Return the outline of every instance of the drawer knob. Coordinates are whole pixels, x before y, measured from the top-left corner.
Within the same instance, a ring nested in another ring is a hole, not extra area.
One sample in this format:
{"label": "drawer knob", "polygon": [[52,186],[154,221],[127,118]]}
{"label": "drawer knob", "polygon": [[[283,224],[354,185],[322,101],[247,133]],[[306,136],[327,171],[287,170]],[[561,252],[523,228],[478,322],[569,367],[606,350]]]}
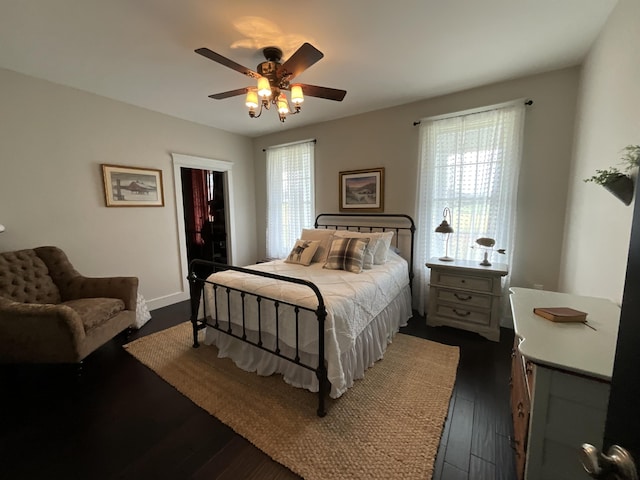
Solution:
{"label": "drawer knob", "polygon": [[453,311],[456,315],[461,316],[461,317],[470,315],[472,313],[469,311],[464,312],[460,312],[456,309],[453,309]]}

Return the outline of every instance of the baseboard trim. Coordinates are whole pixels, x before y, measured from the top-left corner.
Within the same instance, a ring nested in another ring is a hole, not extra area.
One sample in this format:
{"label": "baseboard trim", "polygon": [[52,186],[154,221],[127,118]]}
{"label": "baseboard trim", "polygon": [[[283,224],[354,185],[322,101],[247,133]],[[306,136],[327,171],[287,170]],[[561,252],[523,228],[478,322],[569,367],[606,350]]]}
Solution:
{"label": "baseboard trim", "polygon": [[176,292],[171,294],[164,296],[152,299],[147,299],[146,302],[148,309],[151,311],[183,301],[189,300],[190,296],[188,292]]}

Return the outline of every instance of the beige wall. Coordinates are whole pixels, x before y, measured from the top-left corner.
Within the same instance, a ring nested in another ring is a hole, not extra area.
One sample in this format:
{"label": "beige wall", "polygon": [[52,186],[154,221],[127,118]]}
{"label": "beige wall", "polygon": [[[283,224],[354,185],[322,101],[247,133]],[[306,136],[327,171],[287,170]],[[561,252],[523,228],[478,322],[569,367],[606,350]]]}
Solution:
{"label": "beige wall", "polygon": [[[418,129],[411,124],[420,118],[498,103],[516,98],[532,98],[535,104],[527,109],[524,154],[519,189],[517,247],[512,273],[513,285],[543,284],[545,288],[619,299],[622,289],[632,211],[599,187],[581,182],[595,170],[616,163],[621,148],[630,143],[640,143],[639,95],[640,63],[636,46],[640,43],[640,33],[631,20],[640,17],[640,4],[634,0],[620,0],[582,69],[573,68],[514,80],[401,106],[261,137],[253,140],[177,119],[9,71],[0,69],[0,220],[8,229],[0,237],[0,251],[54,243],[65,249],[78,269],[89,275],[137,274],[141,280],[141,291],[154,307],[186,298],[182,289],[170,153],[174,152],[234,162],[237,237],[244,239],[235,253],[235,264],[248,264],[265,253],[265,147],[308,138],[316,138],[316,212],[338,211],[338,171],[383,166],[386,170],[385,212],[407,212],[414,215],[418,149]],[[100,162],[142,166],[163,169],[166,207],[162,208],[104,208]]]}
{"label": "beige wall", "polygon": [[605,297],[620,303],[623,291],[633,207],[625,205],[599,186],[581,181],[599,170],[619,163],[621,151],[627,144],[640,144],[640,30],[637,23],[640,18],[640,3],[636,0],[621,0],[610,16],[598,39],[591,50],[581,72],[573,165],[569,188],[570,192],[567,209],[566,236],[559,287],[564,291],[585,295]]}
{"label": "beige wall", "polygon": [[[78,270],[89,276],[134,275],[140,277],[140,290],[152,308],[189,298],[182,290],[182,273],[180,265],[171,153],[175,152],[234,162],[233,178],[241,186],[235,187],[236,235],[243,239],[233,257],[240,263],[252,263],[256,258],[255,200],[253,196],[253,155],[250,139],[174,118],[9,71],[0,69],[0,222],[8,229],[0,235],[0,251],[4,251],[46,245],[56,245],[64,249]],[[165,207],[105,208],[100,163],[160,168],[163,172],[165,193]]]}
{"label": "beige wall", "polygon": [[[265,147],[308,138],[317,138],[315,161],[316,165],[316,212],[338,212],[338,171],[374,167],[385,167],[385,212],[415,214],[416,183],[418,159],[418,129],[412,123],[421,118],[495,104],[519,98],[531,98],[535,103],[527,108],[523,162],[521,170],[518,204],[518,229],[512,269],[512,284],[520,286],[542,284],[549,289],[557,289],[563,232],[565,205],[573,135],[576,95],[579,69],[571,68],[487,86],[410,104],[261,137],[254,140],[257,217],[257,232],[264,232],[266,211]],[[265,252],[264,234],[260,233],[258,239],[258,252]]]}

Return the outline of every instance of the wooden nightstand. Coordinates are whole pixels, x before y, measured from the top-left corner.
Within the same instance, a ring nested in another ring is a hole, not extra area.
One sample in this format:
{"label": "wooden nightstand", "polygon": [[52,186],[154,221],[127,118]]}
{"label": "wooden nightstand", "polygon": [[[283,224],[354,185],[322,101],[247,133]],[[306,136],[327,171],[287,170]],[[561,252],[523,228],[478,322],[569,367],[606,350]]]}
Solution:
{"label": "wooden nightstand", "polygon": [[479,261],[456,260],[447,262],[432,257],[425,265],[431,269],[431,274],[429,286],[429,301],[426,323],[430,326],[449,326],[475,332],[493,341],[499,341],[500,331],[500,308],[502,293],[501,277],[508,274],[508,265],[496,263],[490,266],[481,266]]}

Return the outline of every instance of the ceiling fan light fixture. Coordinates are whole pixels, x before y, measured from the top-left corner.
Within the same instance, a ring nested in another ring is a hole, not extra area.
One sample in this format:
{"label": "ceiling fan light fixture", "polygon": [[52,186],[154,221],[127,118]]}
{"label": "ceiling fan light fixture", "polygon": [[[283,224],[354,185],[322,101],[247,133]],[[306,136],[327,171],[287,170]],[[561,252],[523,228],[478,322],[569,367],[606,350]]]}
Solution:
{"label": "ceiling fan light fixture", "polygon": [[267,77],[262,76],[258,78],[257,88],[258,88],[257,92],[259,96],[265,98],[271,96],[272,92],[270,83]]}
{"label": "ceiling fan light fixture", "polygon": [[258,101],[258,94],[256,90],[254,89],[249,89],[247,92],[245,103],[247,107],[251,110],[255,111],[259,104]]}
{"label": "ceiling fan light fixture", "polygon": [[285,94],[282,91],[277,98],[277,106],[279,118],[281,122],[284,122],[288,113],[290,113],[289,109],[289,105]]}
{"label": "ceiling fan light fixture", "polygon": [[299,105],[299,104],[303,103],[304,99],[302,88],[300,85],[292,85],[291,88],[291,100],[294,105]]}
{"label": "ceiling fan light fixture", "polygon": [[283,113],[285,114],[289,112],[289,107],[287,99],[285,94],[282,91],[278,97],[277,104],[279,113]]}
{"label": "ceiling fan light fixture", "polygon": [[[276,47],[265,47],[263,51],[266,61],[260,63],[255,71],[239,64],[223,56],[204,47],[196,49],[195,52],[209,59],[249,77],[257,81],[257,85],[232,90],[211,95],[209,97],[216,100],[220,100],[239,95],[246,94],[245,102],[251,118],[259,118],[263,110],[269,110],[272,104],[278,111],[279,121],[284,122],[287,116],[299,113],[304,99],[304,95],[338,101],[342,101],[347,92],[343,90],[306,84],[289,84],[293,79],[325,56],[309,43],[303,43],[285,62],[281,64],[282,50]],[[291,91],[290,106],[285,94],[285,89]]]}

